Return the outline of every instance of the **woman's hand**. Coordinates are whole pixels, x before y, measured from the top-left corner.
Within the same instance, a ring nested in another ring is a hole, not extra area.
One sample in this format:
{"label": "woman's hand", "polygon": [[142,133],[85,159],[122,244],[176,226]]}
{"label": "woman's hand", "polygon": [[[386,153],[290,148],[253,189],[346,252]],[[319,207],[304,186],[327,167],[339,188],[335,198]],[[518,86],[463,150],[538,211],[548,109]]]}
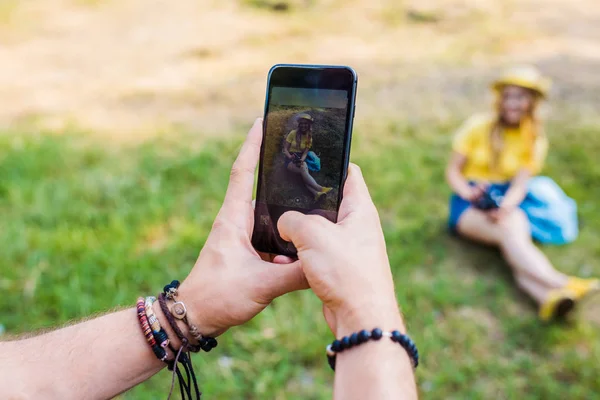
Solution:
{"label": "woman's hand", "polygon": [[378,327],[385,329],[401,329],[402,323],[395,296],[393,281],[378,213],[371,199],[360,170],[356,165],[351,165],[348,178],[344,188],[344,198],[340,207],[338,224],[334,224],[320,216],[303,214],[292,211],[285,213],[278,221],[279,232],[284,240],[291,240],[297,248],[303,271],[312,289],[323,302],[325,317],[331,329],[337,337],[357,330]]}
{"label": "woman's hand", "polygon": [[254,174],[259,156],[262,137],[262,119],[257,119],[250,131],[244,144],[232,168],[230,180],[224,202],[214,222],[213,227],[194,267],[179,289],[179,298],[186,304],[190,321],[197,326],[202,334],[215,336],[221,334],[229,328],[247,322],[265,308],[273,299],[290,291],[308,288],[300,263],[283,256],[276,256],[273,263],[262,260],[251,244],[250,238],[252,233],[254,220],[252,201]]}
{"label": "woman's hand", "polygon": [[493,222],[496,223],[500,223],[508,215],[513,211],[514,207],[500,205],[500,207],[493,209],[490,210],[486,212],[487,217]]}
{"label": "woman's hand", "polygon": [[300,159],[301,159],[302,162],[305,162],[306,159],[309,151],[309,149],[305,149],[302,154]]}
{"label": "woman's hand", "polygon": [[460,194],[462,198],[472,203],[478,200],[485,194],[488,189],[488,183],[477,183],[476,185],[470,186],[466,189],[464,193]]}

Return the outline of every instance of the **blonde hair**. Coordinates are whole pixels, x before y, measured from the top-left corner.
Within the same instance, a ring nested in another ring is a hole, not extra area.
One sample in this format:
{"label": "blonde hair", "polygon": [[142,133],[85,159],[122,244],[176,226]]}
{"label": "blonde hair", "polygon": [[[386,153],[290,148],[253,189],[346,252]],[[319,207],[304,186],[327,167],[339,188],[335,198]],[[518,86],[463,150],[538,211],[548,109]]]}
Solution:
{"label": "blonde hair", "polygon": [[[533,157],[535,144],[538,137],[541,137],[544,133],[536,113],[539,100],[539,94],[533,93],[531,106],[527,116],[521,120],[519,128],[520,132],[527,140],[528,145],[527,150],[527,158],[530,159]],[[504,131],[505,125],[502,120],[502,93],[498,92],[496,100],[496,118],[492,124],[490,132],[491,158],[491,165],[492,169],[496,169],[499,163],[501,154],[504,147]]]}
{"label": "blonde hair", "polygon": [[[314,122],[312,119],[308,119],[309,122],[310,120],[309,127],[306,133],[307,135],[307,143],[312,143],[313,126]],[[299,121],[304,118],[299,118],[296,122],[296,134],[300,133],[299,126]]]}

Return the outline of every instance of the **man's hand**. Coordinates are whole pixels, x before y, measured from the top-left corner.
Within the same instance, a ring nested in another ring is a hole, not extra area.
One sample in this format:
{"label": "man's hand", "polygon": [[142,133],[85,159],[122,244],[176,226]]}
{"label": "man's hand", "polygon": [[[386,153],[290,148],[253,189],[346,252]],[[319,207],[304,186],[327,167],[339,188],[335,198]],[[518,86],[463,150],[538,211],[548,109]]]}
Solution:
{"label": "man's hand", "polygon": [[[325,318],[337,339],[365,329],[405,330],[395,296],[393,281],[378,213],[371,199],[359,168],[352,164],[344,189],[344,196],[339,212],[339,222],[335,224],[318,215],[306,215],[293,211],[285,213],[278,221],[279,230],[283,238],[292,241],[298,250],[298,256],[307,279],[315,293],[323,301]],[[334,399],[352,400],[357,399],[417,399],[417,392],[409,357],[403,348],[390,340],[369,341],[337,355],[334,389]]]}
{"label": "man's hand", "polygon": [[372,328],[376,326],[391,329],[399,329],[401,321],[396,301],[393,282],[378,213],[371,199],[360,170],[356,165],[351,165],[348,178],[344,188],[344,198],[340,207],[338,223],[334,224],[320,216],[303,214],[291,211],[284,214],[278,221],[279,231],[283,239],[292,241],[297,249],[302,268],[311,287],[317,296],[323,301],[325,317],[332,331],[338,335],[357,329]]}
{"label": "man's hand", "polygon": [[250,131],[244,144],[232,168],[230,181],[223,205],[215,220],[210,234],[194,267],[179,289],[181,299],[186,304],[189,314],[190,322],[197,325],[202,334],[215,336],[221,334],[230,327],[242,324],[250,320],[267,306],[274,298],[291,291],[309,288],[299,263],[284,256],[276,256],[273,263],[262,260],[250,243],[254,220],[252,201],[254,174],[259,157],[262,137],[262,119],[257,119]]}

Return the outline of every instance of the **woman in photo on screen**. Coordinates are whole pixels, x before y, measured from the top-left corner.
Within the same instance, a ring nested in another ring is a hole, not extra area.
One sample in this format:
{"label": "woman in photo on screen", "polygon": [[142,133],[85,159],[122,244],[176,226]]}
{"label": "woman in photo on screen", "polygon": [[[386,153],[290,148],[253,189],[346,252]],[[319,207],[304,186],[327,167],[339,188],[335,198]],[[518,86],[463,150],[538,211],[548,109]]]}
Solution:
{"label": "woman in photo on screen", "polygon": [[[548,177],[536,177],[542,168],[548,148],[548,142],[536,113],[537,106],[547,95],[550,83],[535,67],[526,66],[511,69],[493,83],[492,88],[496,97],[496,112],[488,115],[477,115],[469,119],[458,131],[453,141],[453,153],[446,171],[447,181],[453,192],[450,202],[449,227],[457,234],[471,240],[498,247],[512,270],[517,285],[539,305],[539,318],[545,321],[564,316],[572,310],[577,302],[600,287],[598,279],[583,279],[570,276],[557,270],[534,243],[532,237],[541,242],[559,244],[573,241],[577,234],[576,204]],[[536,187],[542,201],[546,201],[547,221],[537,224],[530,200]]]}
{"label": "woman in photo on screen", "polygon": [[323,196],[330,192],[332,188],[319,185],[316,181],[310,174],[307,158],[311,149],[313,141],[313,137],[312,133],[314,121],[313,117],[306,113],[297,116],[297,129],[291,130],[286,136],[284,143],[283,152],[285,156],[285,166],[287,170],[300,175],[306,188],[314,195],[315,202]]}

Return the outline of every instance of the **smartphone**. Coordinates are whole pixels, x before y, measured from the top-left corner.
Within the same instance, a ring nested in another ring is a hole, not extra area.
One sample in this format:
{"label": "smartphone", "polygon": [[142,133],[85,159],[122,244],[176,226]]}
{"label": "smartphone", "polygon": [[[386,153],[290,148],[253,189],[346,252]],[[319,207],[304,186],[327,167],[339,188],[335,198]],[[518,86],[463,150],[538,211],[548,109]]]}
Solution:
{"label": "smartphone", "polygon": [[293,256],[297,253],[292,243],[284,241],[278,233],[277,224],[279,217],[287,211],[293,210],[308,214],[316,214],[336,223],[348,168],[357,85],[357,74],[352,68],[344,66],[278,64],[272,67],[268,75],[263,128],[263,139],[261,147],[252,244],[257,251]]}

